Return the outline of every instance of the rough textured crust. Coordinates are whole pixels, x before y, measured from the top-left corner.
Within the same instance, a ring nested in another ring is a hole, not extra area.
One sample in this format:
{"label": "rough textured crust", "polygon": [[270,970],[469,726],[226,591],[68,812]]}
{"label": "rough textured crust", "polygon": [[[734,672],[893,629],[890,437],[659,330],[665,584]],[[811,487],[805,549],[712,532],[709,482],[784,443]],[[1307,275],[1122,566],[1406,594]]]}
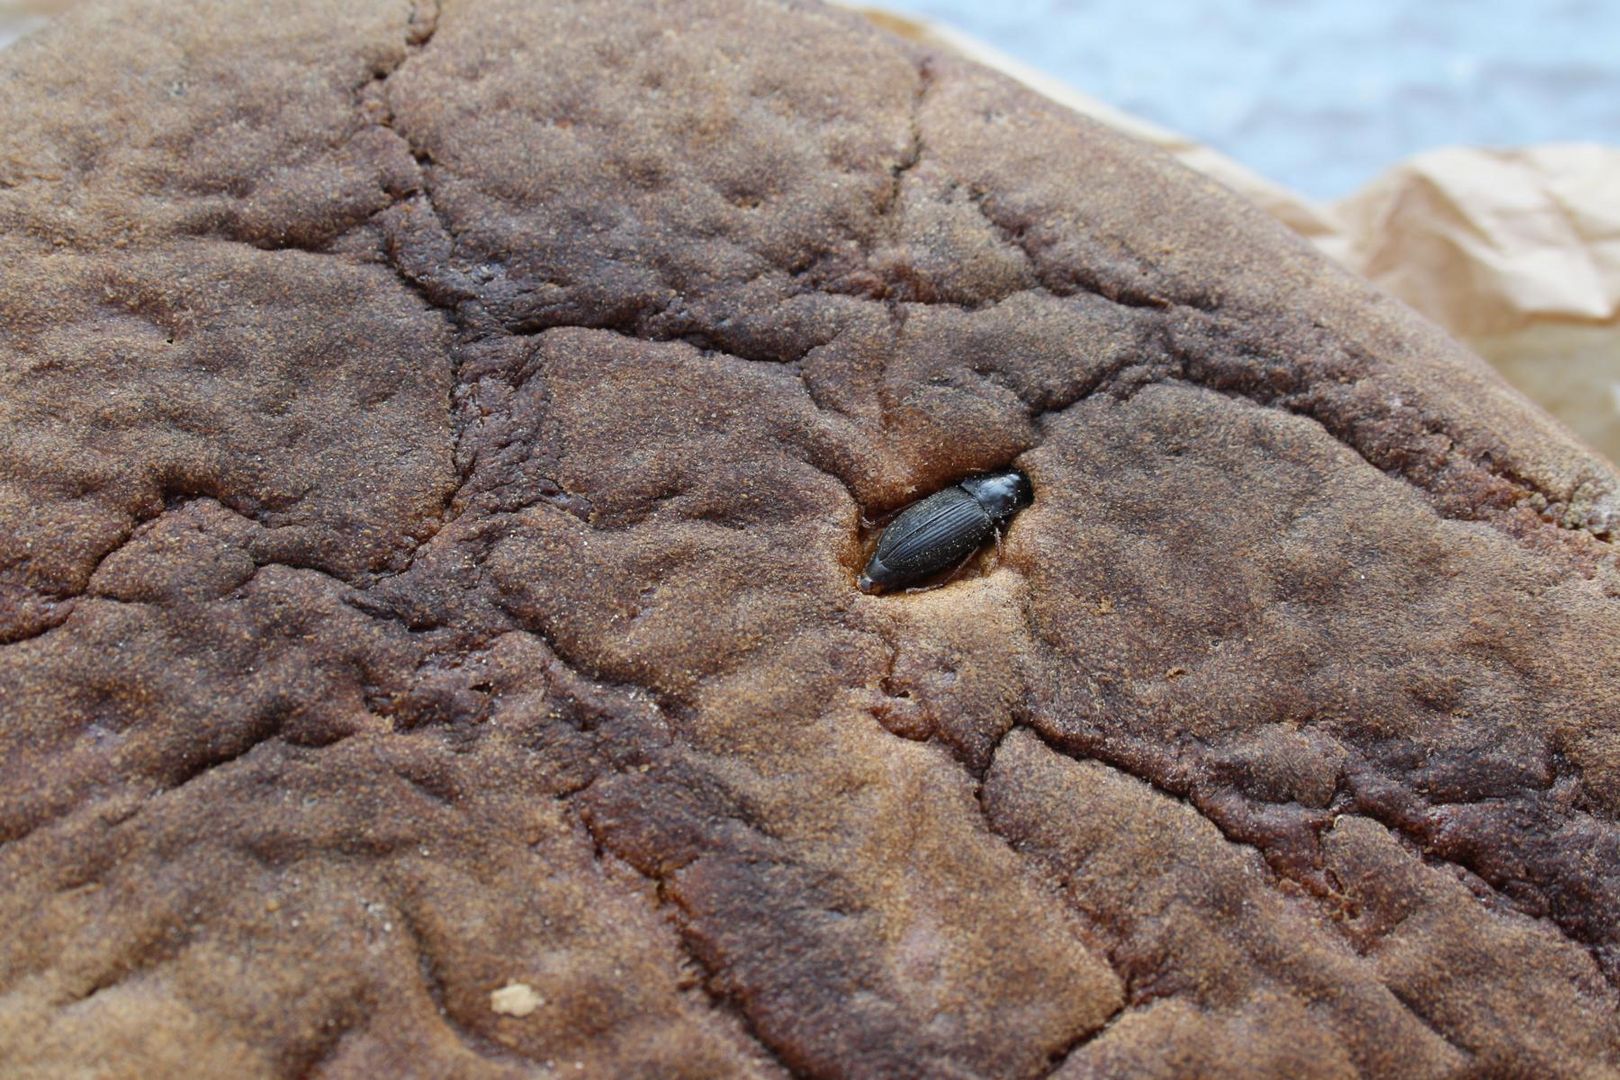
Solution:
{"label": "rough textured crust", "polygon": [[[23,1074],[430,1076],[1613,1076],[1620,1067],[1620,586],[1613,553],[1616,477],[1433,328],[1339,272],[1209,182],[974,67],[917,52],[845,16],[801,4],[282,3],[129,4],[81,14],[0,57],[0,920],[0,1057]],[[984,572],[927,594],[859,595],[860,521],[969,472],[1018,463],[1038,492]]]}

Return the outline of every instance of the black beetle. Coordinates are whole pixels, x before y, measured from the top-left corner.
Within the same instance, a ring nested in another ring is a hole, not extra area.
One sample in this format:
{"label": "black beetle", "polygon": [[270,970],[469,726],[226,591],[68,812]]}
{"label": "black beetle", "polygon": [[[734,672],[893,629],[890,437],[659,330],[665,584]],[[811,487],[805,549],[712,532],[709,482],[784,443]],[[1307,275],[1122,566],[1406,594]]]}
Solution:
{"label": "black beetle", "polygon": [[885,528],[874,553],[857,582],[862,592],[875,593],[912,584],[938,573],[968,556],[1015,514],[1033,501],[1033,489],[1026,475],[1015,469],[969,477],[907,507]]}

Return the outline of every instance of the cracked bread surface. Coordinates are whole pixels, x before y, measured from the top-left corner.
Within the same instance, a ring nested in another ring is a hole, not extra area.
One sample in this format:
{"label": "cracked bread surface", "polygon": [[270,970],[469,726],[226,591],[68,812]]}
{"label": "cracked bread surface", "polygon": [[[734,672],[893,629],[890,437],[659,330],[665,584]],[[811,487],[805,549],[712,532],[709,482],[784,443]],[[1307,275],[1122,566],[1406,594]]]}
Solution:
{"label": "cracked bread surface", "polygon": [[[910,47],[845,14],[805,3],[276,2],[97,6],[0,54],[0,869],[0,1008],[0,1057],[26,1075],[806,1077],[1613,1076],[1620,1072],[1620,583],[1613,550],[1617,477],[1459,347],[1211,183],[974,65]],[[963,476],[1017,463],[1037,493],[978,572],[928,593],[858,594],[862,522]]]}

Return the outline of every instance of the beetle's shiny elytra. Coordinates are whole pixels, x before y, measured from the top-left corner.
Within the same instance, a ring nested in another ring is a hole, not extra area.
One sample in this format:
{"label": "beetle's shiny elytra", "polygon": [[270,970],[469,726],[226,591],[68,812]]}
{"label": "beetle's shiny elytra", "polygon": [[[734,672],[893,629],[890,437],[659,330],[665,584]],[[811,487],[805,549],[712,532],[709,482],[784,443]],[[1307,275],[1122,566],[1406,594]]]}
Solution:
{"label": "beetle's shiny elytra", "polygon": [[968,556],[1034,498],[1030,480],[1018,470],[971,476],[904,509],[887,527],[857,583],[863,592],[877,593],[914,584],[944,570]]}

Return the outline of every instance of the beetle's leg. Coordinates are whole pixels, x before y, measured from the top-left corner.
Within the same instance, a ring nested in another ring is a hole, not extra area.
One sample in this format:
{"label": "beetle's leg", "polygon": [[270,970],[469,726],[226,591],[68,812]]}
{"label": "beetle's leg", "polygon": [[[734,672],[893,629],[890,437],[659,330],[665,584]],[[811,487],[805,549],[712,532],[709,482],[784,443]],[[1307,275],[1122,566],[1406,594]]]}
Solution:
{"label": "beetle's leg", "polygon": [[922,592],[937,589],[956,581],[967,566],[981,551],[982,547],[968,553],[947,570],[937,572],[924,579],[923,583],[906,587],[899,591],[908,592]]}

